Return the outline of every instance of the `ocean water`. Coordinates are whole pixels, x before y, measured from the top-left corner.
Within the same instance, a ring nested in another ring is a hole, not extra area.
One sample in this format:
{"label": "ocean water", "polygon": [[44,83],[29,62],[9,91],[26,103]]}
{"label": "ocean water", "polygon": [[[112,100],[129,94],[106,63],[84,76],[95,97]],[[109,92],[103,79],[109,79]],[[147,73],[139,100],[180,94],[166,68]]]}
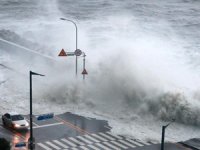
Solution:
{"label": "ocean water", "polygon": [[[199,46],[200,31],[198,30],[200,26],[200,2],[196,0],[189,1],[185,0],[170,0],[166,1],[162,0],[154,0],[150,2],[147,0],[112,0],[108,1],[100,0],[84,0],[80,1],[64,0],[0,0],[0,37],[5,40],[12,42],[0,46],[0,72],[0,98],[1,102],[0,113],[14,110],[24,114],[28,114],[29,84],[28,71],[30,70],[45,74],[44,78],[34,78],[34,112],[37,114],[46,112],[50,109],[57,113],[69,111],[80,114],[109,120],[114,132],[138,138],[160,140],[161,126],[172,119],[176,119],[176,123],[172,125],[167,136],[168,140],[177,141],[183,140],[194,137],[198,137],[200,121],[199,112],[200,104],[199,100],[200,96],[199,92],[200,74],[199,59],[200,55]],[[82,73],[83,57],[78,57],[78,77],[75,78],[75,57],[59,58],[58,54],[62,48],[70,52],[75,51],[75,26],[70,22],[60,20],[61,16],[76,22],[78,27],[78,48],[86,53],[86,68],[90,74],[86,76],[86,81],[82,81]],[[41,54],[42,59],[31,53],[29,57],[24,51],[32,52],[33,51]],[[42,61],[43,57],[52,60],[50,61]],[[13,43],[18,44],[17,48],[11,46]],[[19,45],[28,48],[22,50]]]}

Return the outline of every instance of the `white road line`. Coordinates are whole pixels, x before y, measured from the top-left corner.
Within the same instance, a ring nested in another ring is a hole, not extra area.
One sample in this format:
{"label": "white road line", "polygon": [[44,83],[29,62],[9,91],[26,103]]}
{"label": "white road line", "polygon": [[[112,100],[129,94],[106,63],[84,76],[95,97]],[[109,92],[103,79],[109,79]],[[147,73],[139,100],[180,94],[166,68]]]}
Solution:
{"label": "white road line", "polygon": [[37,145],[38,145],[46,150],[52,150],[52,149],[41,143],[37,143]]}
{"label": "white road line", "polygon": [[98,143],[94,144],[105,150],[109,150],[111,149],[105,146],[100,143]]}
{"label": "white road line", "polygon": [[81,140],[86,143],[90,144],[94,143],[81,136],[80,136],[75,137]]}
{"label": "white road line", "polygon": [[71,148],[71,150],[80,150],[77,148]]}
{"label": "white road line", "polygon": [[121,149],[115,146],[110,143],[106,142],[103,142],[103,144],[108,146],[109,147],[113,148],[115,150],[119,150]]}
{"label": "white road line", "polygon": [[136,146],[129,143],[123,140],[118,140],[119,142],[124,144],[128,146],[133,148],[136,147]]}
{"label": "white road line", "polygon": [[53,142],[60,146],[64,148],[70,148],[68,146],[64,144],[57,140],[53,140]]}
{"label": "white road line", "polygon": [[151,145],[151,144],[145,141],[135,140],[138,142],[144,145]]}
{"label": "white road line", "polygon": [[159,144],[159,142],[155,141],[150,141],[150,143],[155,144]]}
{"label": "white road line", "polygon": [[91,140],[97,143],[99,142],[101,142],[92,137],[88,135],[84,135],[86,138]]}
{"label": "white road line", "polygon": [[108,135],[107,135],[103,133],[99,133],[100,135],[110,140],[117,140],[113,138]]}
{"label": "white road line", "polygon": [[126,139],[127,141],[135,145],[140,146],[145,146],[137,142],[130,139]]}
{"label": "white road line", "polygon": [[108,141],[108,140],[96,134],[90,134],[95,137],[96,137],[96,138],[101,140],[104,141]]}
{"label": "white road line", "polygon": [[80,146],[81,149],[86,150],[91,150],[89,149],[84,146]]}
{"label": "white road line", "polygon": [[78,146],[64,138],[62,139],[61,140],[66,143],[72,147],[76,147]]}
{"label": "white road line", "polygon": [[[31,123],[35,124],[33,125],[40,126],[34,122]],[[29,121],[26,117],[25,119],[30,123],[30,119]]]}
{"label": "white road line", "polygon": [[117,139],[123,139],[121,136],[115,135],[110,132],[105,132],[108,134],[116,138]]}
{"label": "white road line", "polygon": [[99,149],[92,145],[86,145],[89,147],[95,150],[99,150]]}
{"label": "white road line", "polygon": [[112,143],[124,149],[128,149],[128,147],[126,147],[126,146],[115,141],[109,141]]}
{"label": "white road line", "polygon": [[[58,123],[50,124],[39,126],[33,127],[34,129],[37,128],[41,128],[46,127],[59,125],[64,124],[60,122]],[[30,129],[30,128],[29,127],[29,129]]]}
{"label": "white road line", "polygon": [[48,141],[46,142],[45,143],[54,148],[57,150],[58,150],[62,149],[60,148],[54,144]]}
{"label": "white road line", "polygon": [[67,138],[74,142],[78,144],[79,145],[87,145],[83,143],[72,137],[69,137],[71,138]]}

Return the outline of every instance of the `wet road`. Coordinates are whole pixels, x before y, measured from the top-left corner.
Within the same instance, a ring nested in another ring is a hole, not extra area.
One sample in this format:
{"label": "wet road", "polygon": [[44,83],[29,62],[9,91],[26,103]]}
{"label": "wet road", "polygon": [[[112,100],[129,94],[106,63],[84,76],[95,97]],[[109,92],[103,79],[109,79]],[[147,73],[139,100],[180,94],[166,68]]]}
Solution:
{"label": "wet road", "polygon": [[[33,119],[33,135],[35,139],[36,146],[35,149],[38,150],[98,150],[118,150],[122,149],[133,150],[160,150],[160,144],[155,142],[150,141],[148,142],[137,139],[132,139],[118,135],[113,134],[111,131],[111,127],[109,126],[107,121],[101,120],[97,120],[93,118],[89,118],[76,115],[69,113],[64,113],[64,114],[53,116],[55,118],[41,121],[36,120],[36,118]],[[19,142],[27,142],[29,137],[29,131],[16,131],[0,126],[0,137],[4,137],[12,141],[13,149],[16,150],[23,150],[27,149],[27,145],[26,147],[15,148],[15,144]],[[165,150],[187,150],[179,144],[165,144]],[[28,116],[24,116],[27,118],[28,120]]]}

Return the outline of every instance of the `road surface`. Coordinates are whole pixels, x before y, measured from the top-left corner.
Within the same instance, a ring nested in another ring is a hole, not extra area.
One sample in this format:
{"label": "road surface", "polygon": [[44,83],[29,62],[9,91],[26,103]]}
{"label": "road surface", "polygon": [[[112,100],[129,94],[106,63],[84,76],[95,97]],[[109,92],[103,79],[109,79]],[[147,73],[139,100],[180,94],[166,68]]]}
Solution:
{"label": "road surface", "polygon": [[[44,120],[39,122],[35,117],[33,120],[33,135],[35,139],[36,146],[35,149],[38,150],[118,150],[122,149],[131,150],[160,150],[160,143],[151,141],[148,142],[137,139],[133,139],[113,134],[109,125],[107,121],[84,117],[72,114],[68,112],[63,114],[57,115],[52,119]],[[0,137],[4,137],[11,141],[12,141],[13,149],[16,150],[23,150],[27,149],[27,145],[26,147],[15,148],[16,143],[23,142],[27,142],[29,137],[29,130],[20,131],[16,131],[5,127],[1,125],[0,128]],[[165,150],[190,150],[176,143],[175,143],[165,143]],[[24,116],[28,119],[30,117]]]}

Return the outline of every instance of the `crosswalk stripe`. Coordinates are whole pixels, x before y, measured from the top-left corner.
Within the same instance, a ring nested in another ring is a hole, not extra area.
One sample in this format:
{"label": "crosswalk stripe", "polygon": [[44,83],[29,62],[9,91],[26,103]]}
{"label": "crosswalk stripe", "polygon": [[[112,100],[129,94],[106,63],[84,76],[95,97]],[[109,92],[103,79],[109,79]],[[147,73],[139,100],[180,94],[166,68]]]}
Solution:
{"label": "crosswalk stripe", "polygon": [[78,146],[64,138],[60,140],[62,140],[62,141],[73,147],[77,147]]}
{"label": "crosswalk stripe", "polygon": [[80,146],[81,149],[86,150],[91,150],[89,149],[84,146]]}
{"label": "crosswalk stripe", "polygon": [[58,150],[62,149],[52,143],[48,141],[45,143],[52,147],[56,149],[57,150]]}
{"label": "crosswalk stripe", "polygon": [[99,133],[100,135],[110,140],[117,140],[113,138],[108,135],[107,135],[103,133]]}
{"label": "crosswalk stripe", "polygon": [[119,142],[124,144],[128,146],[133,148],[136,147],[136,146],[129,143],[123,140],[118,140]]}
{"label": "crosswalk stripe", "polygon": [[104,145],[100,143],[96,143],[95,145],[99,146],[99,147],[104,149],[105,150],[110,150],[110,148],[109,148]]}
{"label": "crosswalk stripe", "polygon": [[87,144],[91,144],[94,143],[81,136],[78,136],[76,137],[84,142],[89,143]]}
{"label": "crosswalk stripe", "polygon": [[110,143],[106,142],[103,142],[103,144],[116,150],[120,150],[121,149],[115,146]]}
{"label": "crosswalk stripe", "polygon": [[101,142],[92,137],[88,135],[84,135],[86,138],[91,140],[97,143],[97,142]]}
{"label": "crosswalk stripe", "polygon": [[137,142],[130,139],[128,139],[126,138],[127,141],[134,144],[134,145],[139,146],[145,146]]}
{"label": "crosswalk stripe", "polygon": [[53,142],[60,146],[64,148],[70,148],[68,146],[64,144],[57,140],[53,140]]}
{"label": "crosswalk stripe", "polygon": [[46,150],[52,150],[52,149],[41,143],[37,143],[37,145],[38,145]]}
{"label": "crosswalk stripe", "polygon": [[69,137],[71,138],[67,138],[74,142],[78,144],[79,145],[85,145],[85,144],[72,137]]}
{"label": "crosswalk stripe", "polygon": [[117,139],[123,139],[121,136],[112,134],[111,132],[107,132],[105,133],[111,135],[111,136],[116,138]]}
{"label": "crosswalk stripe", "polygon": [[136,141],[144,145],[149,145],[151,144],[145,141],[142,141],[138,140]]}
{"label": "crosswalk stripe", "polygon": [[71,148],[71,150],[80,150],[80,149],[73,147],[75,148]]}
{"label": "crosswalk stripe", "polygon": [[158,144],[160,142],[155,141],[151,141],[148,143],[154,144]]}
{"label": "crosswalk stripe", "polygon": [[95,150],[99,150],[99,149],[92,145],[86,145],[89,147]]}
{"label": "crosswalk stripe", "polygon": [[109,141],[112,143],[124,149],[125,149],[129,148],[125,146],[124,145],[119,143],[115,141]]}
{"label": "crosswalk stripe", "polygon": [[108,141],[108,140],[96,134],[90,134],[95,137],[96,137],[96,138],[101,140],[104,141]]}

